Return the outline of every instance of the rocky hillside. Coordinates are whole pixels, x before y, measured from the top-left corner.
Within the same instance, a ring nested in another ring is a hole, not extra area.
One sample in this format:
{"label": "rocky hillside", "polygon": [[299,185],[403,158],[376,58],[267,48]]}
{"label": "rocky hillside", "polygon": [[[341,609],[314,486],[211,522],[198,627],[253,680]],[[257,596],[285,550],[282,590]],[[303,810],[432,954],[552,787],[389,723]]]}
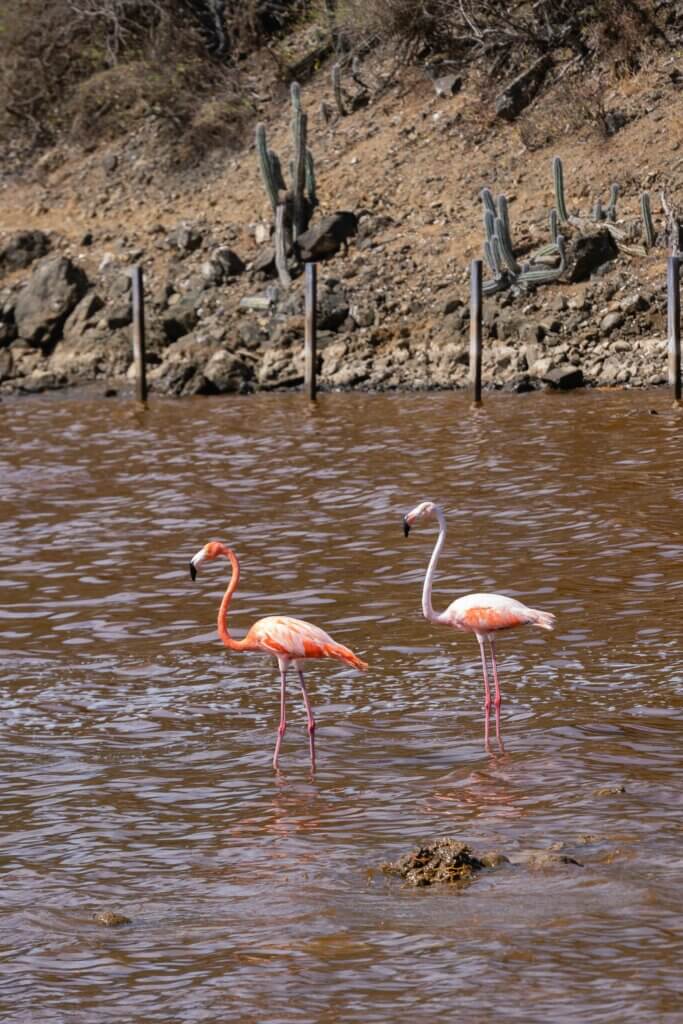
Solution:
{"label": "rocky hillside", "polygon": [[[551,385],[653,385],[665,381],[665,265],[671,220],[662,209],[662,193],[669,214],[683,211],[683,38],[680,45],[653,48],[646,66],[629,75],[605,69],[585,83],[570,60],[553,66],[533,98],[509,119],[476,72],[421,64],[390,75],[391,55],[376,54],[344,81],[344,116],[338,114],[327,64],[301,86],[302,105],[308,114],[308,144],[314,158],[318,201],[311,228],[335,211],[351,211],[358,228],[345,245],[327,231],[312,238],[313,256],[327,249],[319,266],[319,350],[322,387],[420,388],[465,386],[468,372],[468,266],[484,245],[482,188],[507,196],[512,253],[487,270],[485,384],[519,390]],[[159,115],[147,110],[126,135],[107,143],[56,145],[26,167],[0,172],[0,393],[29,392],[95,382],[110,392],[127,387],[131,368],[129,268],[139,262],[145,271],[151,386],[160,394],[177,395],[294,387],[303,379],[303,302],[301,264],[290,255],[291,288],[280,284],[272,251],[272,211],[261,179],[251,126],[233,154],[215,153],[190,170],[173,172],[159,156]],[[254,105],[285,168],[292,155],[288,90],[273,79],[266,93],[254,81]],[[552,238],[548,212],[558,205],[552,165],[556,155],[562,160],[566,209]],[[652,197],[652,238],[643,225],[642,192]],[[609,203],[612,183],[619,185],[616,203]],[[556,247],[558,229],[566,242]]]}

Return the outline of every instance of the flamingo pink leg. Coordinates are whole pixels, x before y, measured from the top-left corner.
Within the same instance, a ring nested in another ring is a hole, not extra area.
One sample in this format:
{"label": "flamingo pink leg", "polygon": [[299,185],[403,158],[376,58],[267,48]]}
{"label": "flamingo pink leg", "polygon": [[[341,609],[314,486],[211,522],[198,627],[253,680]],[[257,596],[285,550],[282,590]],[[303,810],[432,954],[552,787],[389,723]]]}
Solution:
{"label": "flamingo pink leg", "polygon": [[300,667],[297,666],[303,698],[307,716],[307,725],[309,738],[311,765],[312,770],[315,771],[316,764],[315,755],[315,721],[312,709],[305,685],[303,673]]}
{"label": "flamingo pink leg", "polygon": [[492,661],[492,666],[495,688],[495,697],[494,702],[496,709],[499,709],[501,704],[501,698],[496,659],[495,648],[495,642],[493,637],[489,636],[489,643],[491,651]]}
{"label": "flamingo pink leg", "polygon": [[280,723],[278,729],[278,737],[276,743],[273,759],[273,769],[278,770],[278,762],[282,740],[286,730],[286,707],[285,703],[287,663],[283,660],[279,660],[280,673],[281,677],[281,710]]}
{"label": "flamingo pink leg", "polygon": [[484,638],[482,635],[477,634],[477,638],[479,643],[482,662],[485,693],[485,708],[488,713],[491,705],[490,693],[487,672]]}

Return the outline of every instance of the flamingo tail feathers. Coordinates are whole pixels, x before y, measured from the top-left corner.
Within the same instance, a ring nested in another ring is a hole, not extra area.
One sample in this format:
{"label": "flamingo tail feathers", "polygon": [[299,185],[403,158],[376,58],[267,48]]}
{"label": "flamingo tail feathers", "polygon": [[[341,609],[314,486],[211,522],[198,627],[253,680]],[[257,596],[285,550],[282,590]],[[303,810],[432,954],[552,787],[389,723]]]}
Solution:
{"label": "flamingo tail feathers", "polygon": [[363,661],[348,648],[338,643],[332,642],[325,644],[322,649],[325,657],[331,657],[345,662],[355,668],[362,670],[366,670],[369,665]]}
{"label": "flamingo tail feathers", "polygon": [[533,617],[529,619],[532,624],[547,630],[553,630],[555,622],[555,615],[551,613],[535,609],[530,609]]}

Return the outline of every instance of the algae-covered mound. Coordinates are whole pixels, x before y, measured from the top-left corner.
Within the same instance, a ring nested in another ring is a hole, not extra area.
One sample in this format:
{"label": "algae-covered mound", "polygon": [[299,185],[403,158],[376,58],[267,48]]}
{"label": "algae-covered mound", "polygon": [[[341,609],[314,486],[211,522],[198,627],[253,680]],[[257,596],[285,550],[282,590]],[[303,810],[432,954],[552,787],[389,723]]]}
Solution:
{"label": "algae-covered mound", "polygon": [[446,837],[442,837],[421,846],[415,851],[400,858],[396,862],[383,864],[382,869],[387,874],[400,876],[413,886],[425,886],[437,883],[455,883],[461,886],[470,883],[481,869],[497,865],[504,858],[499,855],[484,855],[480,858],[474,855],[465,843]]}

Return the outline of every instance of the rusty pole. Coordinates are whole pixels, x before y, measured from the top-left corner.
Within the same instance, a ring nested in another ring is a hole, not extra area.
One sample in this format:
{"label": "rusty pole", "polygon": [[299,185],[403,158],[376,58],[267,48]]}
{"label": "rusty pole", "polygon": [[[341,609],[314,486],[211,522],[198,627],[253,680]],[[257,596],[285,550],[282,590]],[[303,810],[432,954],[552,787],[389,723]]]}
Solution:
{"label": "rusty pole", "polygon": [[145,402],[147,398],[145,343],[144,294],[143,274],[142,267],[138,265],[134,267],[131,273],[132,283],[133,337],[133,350],[136,375],[136,397],[138,401]]}
{"label": "rusty pole", "polygon": [[470,302],[470,380],[472,387],[472,395],[474,403],[480,403],[482,391],[481,383],[482,363],[482,283],[483,267],[482,260],[476,259],[471,261],[470,268],[471,285]]}
{"label": "rusty pole", "polygon": [[675,402],[681,402],[681,309],[680,286],[680,267],[681,257],[674,255],[668,257],[667,264],[668,325],[668,378],[674,394]]}
{"label": "rusty pole", "polygon": [[305,376],[304,391],[309,401],[315,401],[317,392],[316,371],[317,358],[316,317],[316,284],[317,264],[313,262],[306,262],[305,267]]}

